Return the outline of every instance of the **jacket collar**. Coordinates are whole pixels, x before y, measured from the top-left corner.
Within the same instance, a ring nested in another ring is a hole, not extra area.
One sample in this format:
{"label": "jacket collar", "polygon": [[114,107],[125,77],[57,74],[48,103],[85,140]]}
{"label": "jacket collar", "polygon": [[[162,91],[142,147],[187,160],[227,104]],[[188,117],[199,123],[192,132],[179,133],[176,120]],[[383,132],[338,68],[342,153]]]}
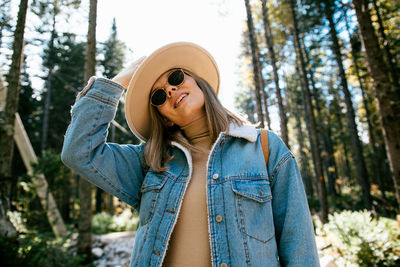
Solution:
{"label": "jacket collar", "polygon": [[234,137],[243,138],[251,142],[255,142],[257,140],[258,134],[258,133],[255,127],[251,125],[245,125],[239,126],[233,123],[232,122],[229,126],[229,130],[224,134],[229,135]]}
{"label": "jacket collar", "polygon": [[[243,138],[249,141],[249,142],[253,142],[257,141],[258,133],[255,127],[251,125],[245,125],[239,126],[233,123],[232,122],[229,126],[229,130],[225,132],[221,132],[219,136],[213,146],[211,150],[212,151],[220,138],[223,134],[239,138]],[[180,144],[172,140],[171,145],[176,147],[183,151],[185,155],[188,162],[189,169],[189,173],[191,176],[192,170],[192,159],[190,151]],[[209,156],[210,158],[211,154],[210,152]]]}
{"label": "jacket collar", "polygon": [[[258,133],[255,127],[251,125],[245,125],[239,126],[232,122],[229,126],[229,130],[220,134],[224,134],[230,136],[239,138],[243,138],[249,141],[249,142],[253,142],[257,141]],[[174,146],[179,148],[185,152],[185,154],[190,154],[185,147],[174,141],[170,143]]]}

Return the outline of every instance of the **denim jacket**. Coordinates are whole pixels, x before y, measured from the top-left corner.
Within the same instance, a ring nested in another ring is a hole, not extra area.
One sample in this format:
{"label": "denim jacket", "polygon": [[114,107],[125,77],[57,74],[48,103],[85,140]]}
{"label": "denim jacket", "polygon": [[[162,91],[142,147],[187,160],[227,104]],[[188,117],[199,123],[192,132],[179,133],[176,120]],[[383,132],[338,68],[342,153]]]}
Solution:
{"label": "denim jacket", "polygon": [[[269,131],[269,161],[266,167],[260,140],[259,131],[252,126],[236,127],[232,125],[227,133],[222,132],[212,146],[207,163],[206,188],[208,215],[208,226],[212,266],[295,266],[310,267],[319,265],[312,222],[300,174],[295,158],[277,135]],[[161,266],[166,253],[168,243],[177,220],[184,195],[191,178],[192,161],[190,152],[178,143],[173,143],[168,153],[175,157],[167,164],[168,170],[160,173],[154,171],[145,164],[143,152],[144,144],[136,145],[120,145],[106,142],[108,125],[114,117],[122,91],[120,86],[107,79],[98,78],[86,95],[76,102],[71,111],[72,121],[66,133],[62,155],[62,161],[92,183],[127,203],[139,212],[139,225],[136,235],[130,266]]]}

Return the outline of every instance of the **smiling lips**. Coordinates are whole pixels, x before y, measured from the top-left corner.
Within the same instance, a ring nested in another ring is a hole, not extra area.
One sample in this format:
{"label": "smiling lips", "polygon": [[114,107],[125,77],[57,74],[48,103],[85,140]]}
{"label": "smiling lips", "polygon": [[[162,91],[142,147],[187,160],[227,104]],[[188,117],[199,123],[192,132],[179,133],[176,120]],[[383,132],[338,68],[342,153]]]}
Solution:
{"label": "smiling lips", "polygon": [[177,107],[182,100],[188,95],[188,93],[184,93],[180,95],[175,102],[174,107],[174,108],[178,108]]}

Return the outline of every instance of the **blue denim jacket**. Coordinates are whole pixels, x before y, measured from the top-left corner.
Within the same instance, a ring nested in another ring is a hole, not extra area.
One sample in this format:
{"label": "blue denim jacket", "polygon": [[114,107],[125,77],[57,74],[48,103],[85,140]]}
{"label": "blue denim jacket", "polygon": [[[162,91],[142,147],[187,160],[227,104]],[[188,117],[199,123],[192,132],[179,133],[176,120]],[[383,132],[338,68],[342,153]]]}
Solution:
{"label": "blue denim jacket", "polygon": [[[301,178],[295,158],[277,135],[269,131],[269,162],[266,168],[258,130],[252,126],[231,127],[228,133],[221,133],[211,149],[207,166],[206,187],[208,214],[208,224],[212,266],[299,266],[306,267],[319,266],[312,222]],[[185,192],[191,177],[192,161],[190,152],[179,144],[174,143],[169,152],[175,157],[167,164],[168,170],[160,173],[155,172],[144,163],[143,145],[120,145],[106,142],[108,127],[114,116],[122,91],[120,86],[106,79],[97,79],[90,90],[72,107],[72,121],[66,133],[62,155],[63,162],[94,184],[134,207],[139,212],[139,226],[136,235],[130,266],[161,266],[166,253],[167,245],[177,219]],[[218,215],[222,216],[222,220],[215,220]]]}

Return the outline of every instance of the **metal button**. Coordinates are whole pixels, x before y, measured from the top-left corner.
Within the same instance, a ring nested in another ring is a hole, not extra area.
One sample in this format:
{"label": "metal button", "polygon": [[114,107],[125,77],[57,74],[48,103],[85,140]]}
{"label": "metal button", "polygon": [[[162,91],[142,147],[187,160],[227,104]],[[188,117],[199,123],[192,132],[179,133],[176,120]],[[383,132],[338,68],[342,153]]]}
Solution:
{"label": "metal button", "polygon": [[227,264],[226,263],[222,263],[221,262],[220,267],[227,267]]}
{"label": "metal button", "polygon": [[216,217],[216,221],[219,222],[221,222],[223,218],[222,217],[221,215],[217,215]]}
{"label": "metal button", "polygon": [[215,180],[218,179],[219,176],[216,172],[213,176],[214,181]]}

